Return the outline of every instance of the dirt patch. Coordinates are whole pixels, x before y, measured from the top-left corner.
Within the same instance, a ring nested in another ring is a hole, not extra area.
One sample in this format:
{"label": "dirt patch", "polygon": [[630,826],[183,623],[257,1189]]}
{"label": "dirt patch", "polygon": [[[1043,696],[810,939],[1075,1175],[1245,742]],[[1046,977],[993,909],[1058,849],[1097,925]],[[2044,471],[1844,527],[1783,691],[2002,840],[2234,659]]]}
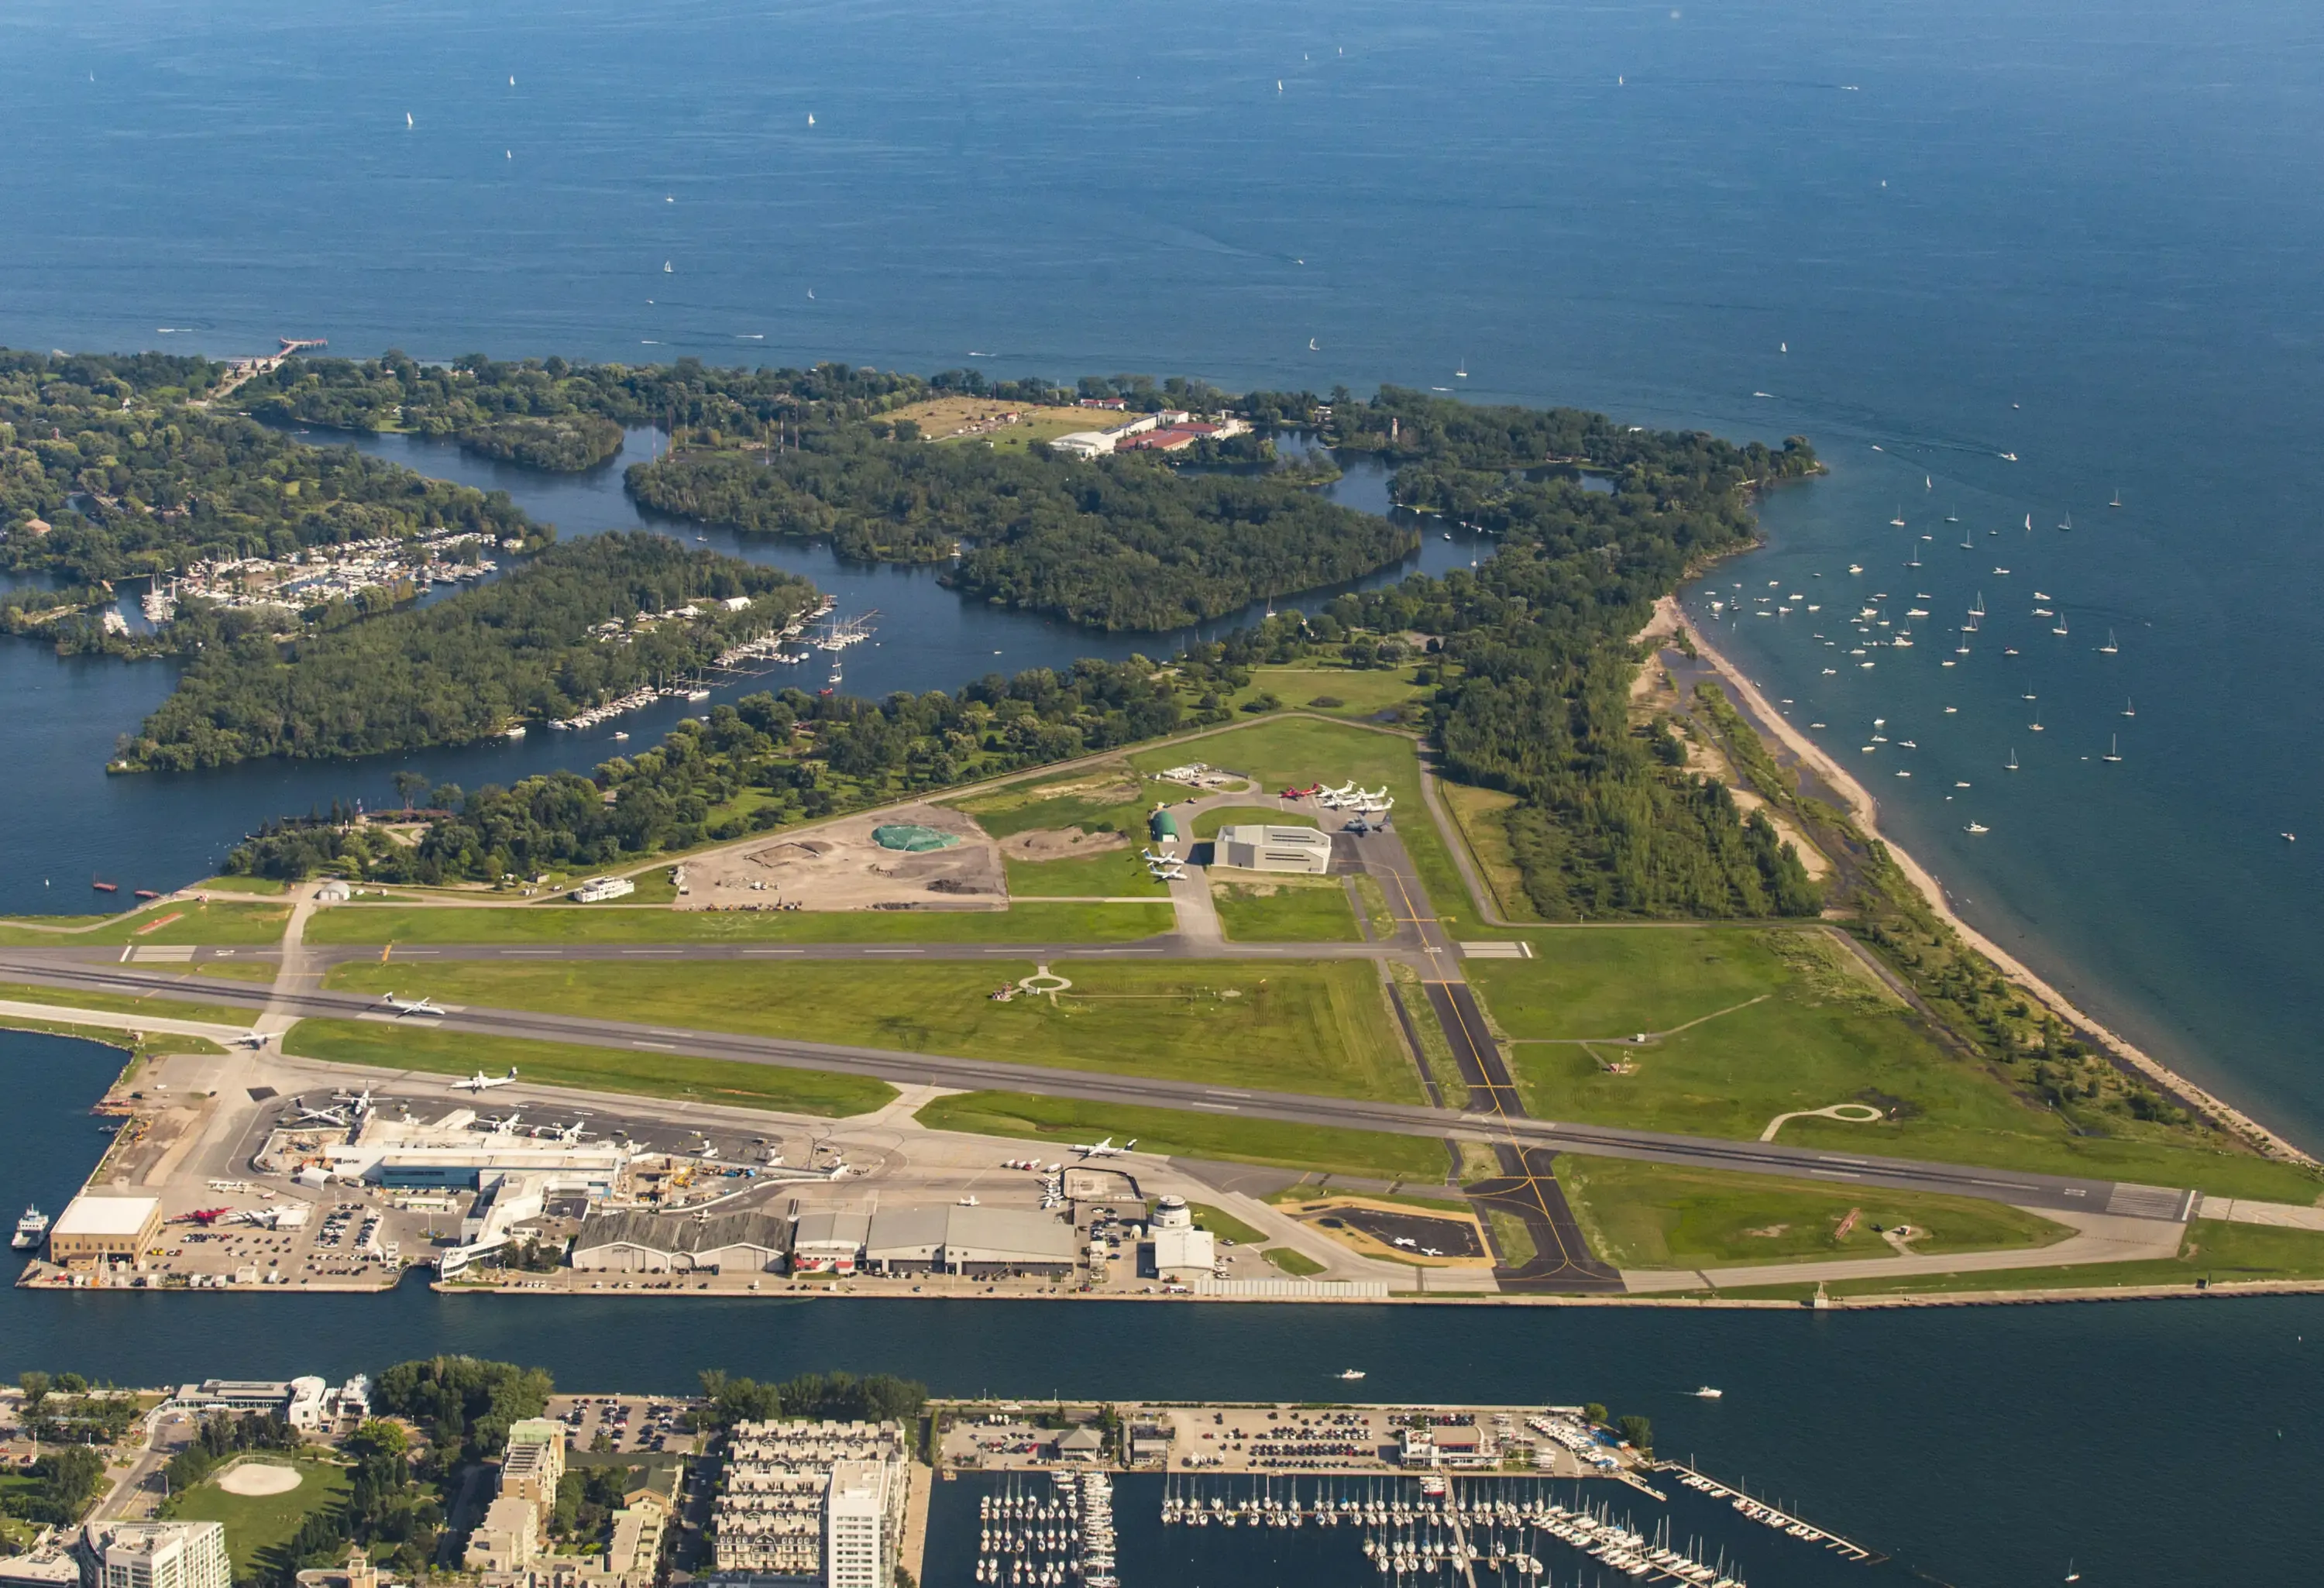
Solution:
{"label": "dirt patch", "polygon": [[290,1492],[301,1485],[302,1474],[294,1468],[270,1463],[244,1462],[217,1479],[218,1488],[228,1493],[242,1496],[268,1496]]}
{"label": "dirt patch", "polygon": [[1000,841],[1000,852],[1010,858],[1038,862],[1128,849],[1130,838],[1119,833],[1085,831],[1077,826],[1059,829],[1037,829],[1016,834]]}
{"label": "dirt patch", "polygon": [[[1005,903],[1007,896],[999,848],[973,819],[960,811],[931,805],[918,805],[845,819],[790,839],[760,840],[705,854],[685,863],[683,891],[674,903],[678,909],[709,910],[989,908]],[[962,841],[950,847],[915,853],[883,848],[872,836],[874,827],[919,825],[957,836]]]}

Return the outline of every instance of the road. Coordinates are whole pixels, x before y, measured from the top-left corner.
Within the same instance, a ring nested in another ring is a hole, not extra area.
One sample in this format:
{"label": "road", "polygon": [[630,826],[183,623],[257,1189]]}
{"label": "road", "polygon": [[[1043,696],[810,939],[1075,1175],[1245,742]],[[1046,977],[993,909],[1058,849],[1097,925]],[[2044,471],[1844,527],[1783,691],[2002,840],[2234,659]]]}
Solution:
{"label": "road", "polygon": [[[1885,1189],[1954,1195],[2024,1205],[2117,1212],[2159,1212],[2191,1202],[2191,1194],[2103,1181],[1888,1158],[1842,1155],[1794,1147],[1527,1119],[1506,1113],[1209,1086],[1195,1083],[652,1025],[541,1012],[454,1006],[434,1022],[446,1030],[655,1053],[684,1052],[711,1058],[870,1076],[894,1083],[971,1090],[997,1089],[1124,1106],[1153,1106],[1433,1138],[1461,1138],[1514,1147],[1569,1150],[1746,1172],[1783,1175]],[[118,964],[90,964],[44,948],[0,950],[0,980],[135,996],[161,992],[302,1018],[384,1019],[369,995],[312,990],[287,991]]]}

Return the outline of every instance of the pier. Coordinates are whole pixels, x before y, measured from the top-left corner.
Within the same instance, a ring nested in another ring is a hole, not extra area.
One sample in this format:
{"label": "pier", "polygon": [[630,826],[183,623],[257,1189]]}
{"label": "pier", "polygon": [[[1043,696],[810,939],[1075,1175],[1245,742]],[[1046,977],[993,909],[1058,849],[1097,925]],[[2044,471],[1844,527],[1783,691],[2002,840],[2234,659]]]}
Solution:
{"label": "pier", "polygon": [[1728,1499],[1737,1511],[1750,1519],[1803,1542],[1820,1544],[1850,1560],[1865,1564],[1876,1564],[1886,1559],[1885,1556],[1735,1491],[1681,1463],[1668,1462],[1658,1464],[1657,1471],[1676,1474],[1681,1484],[1717,1499]]}

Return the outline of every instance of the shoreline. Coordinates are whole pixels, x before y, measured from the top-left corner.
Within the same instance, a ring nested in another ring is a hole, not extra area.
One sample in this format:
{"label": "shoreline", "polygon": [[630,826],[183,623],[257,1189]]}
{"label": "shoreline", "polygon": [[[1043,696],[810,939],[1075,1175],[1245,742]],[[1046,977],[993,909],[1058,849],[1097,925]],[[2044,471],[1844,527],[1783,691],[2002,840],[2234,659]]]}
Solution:
{"label": "shoreline", "polygon": [[2268,1156],[2312,1168],[2320,1167],[2319,1159],[2157,1059],[2089,1014],[2014,956],[1962,919],[1952,908],[1942,884],[1912,855],[1880,830],[1877,802],[1851,773],[1775,710],[1754,683],[1705,637],[1672,596],[1657,602],[1658,622],[1666,607],[1674,633],[1683,636],[1700,656],[1736,692],[1757,730],[1777,740],[1847,801],[1849,815],[1868,839],[1880,842],[1934,913],[1972,948],[2060,1018],[2093,1039],[2118,1060],[2190,1102],[2215,1122]]}

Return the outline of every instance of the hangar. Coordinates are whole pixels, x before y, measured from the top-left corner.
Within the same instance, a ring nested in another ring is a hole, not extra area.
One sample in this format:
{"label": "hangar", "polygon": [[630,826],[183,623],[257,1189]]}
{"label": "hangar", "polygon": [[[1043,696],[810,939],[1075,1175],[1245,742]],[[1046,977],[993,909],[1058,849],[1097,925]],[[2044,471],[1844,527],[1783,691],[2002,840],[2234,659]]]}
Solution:
{"label": "hangar", "polygon": [[586,1270],[657,1273],[780,1271],[788,1251],[785,1221],[762,1214],[727,1214],[699,1219],[625,1212],[587,1220],[573,1242],[570,1266]]}

